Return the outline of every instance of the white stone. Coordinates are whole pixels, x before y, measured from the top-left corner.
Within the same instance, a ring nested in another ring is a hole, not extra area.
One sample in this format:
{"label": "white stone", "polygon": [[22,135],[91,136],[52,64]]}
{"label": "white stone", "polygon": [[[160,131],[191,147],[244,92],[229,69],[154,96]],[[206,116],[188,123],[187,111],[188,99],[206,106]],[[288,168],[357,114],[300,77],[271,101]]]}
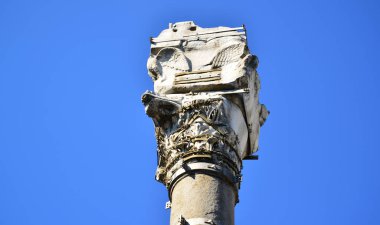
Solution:
{"label": "white stone", "polygon": [[[158,166],[156,174],[156,179],[168,186],[170,198],[172,192],[179,180],[188,175],[188,171],[206,172],[225,179],[237,195],[241,178],[242,159],[257,151],[260,126],[265,122],[268,112],[265,107],[259,103],[259,95],[260,83],[257,71],[258,59],[249,52],[246,39],[246,32],[244,27],[230,28],[226,27],[208,28],[202,28],[190,21],[172,24],[157,37],[151,39],[151,53],[147,63],[148,71],[154,82],[154,92],[146,92],[142,98],[147,114],[154,120],[158,149]],[[181,204],[175,203],[176,209]],[[190,215],[195,218],[200,215]],[[216,166],[202,166],[203,164]],[[219,225],[224,223],[216,221]]]}

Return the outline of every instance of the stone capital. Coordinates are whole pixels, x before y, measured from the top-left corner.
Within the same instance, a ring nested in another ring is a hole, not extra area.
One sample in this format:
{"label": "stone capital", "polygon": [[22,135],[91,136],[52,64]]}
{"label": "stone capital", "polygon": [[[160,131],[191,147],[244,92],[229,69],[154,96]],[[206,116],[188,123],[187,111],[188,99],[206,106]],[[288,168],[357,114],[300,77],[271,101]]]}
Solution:
{"label": "stone capital", "polygon": [[[244,26],[233,28],[226,27],[202,28],[190,21],[172,24],[157,37],[151,39],[151,52],[147,65],[148,71],[154,83],[154,91],[148,91],[143,94],[142,99],[147,114],[154,122],[157,144],[158,167],[156,173],[156,179],[168,188],[170,200],[175,186],[185,178],[197,174],[206,174],[219,179],[226,184],[230,186],[235,194],[235,204],[238,200],[238,195],[241,179],[242,160],[257,151],[260,126],[264,123],[268,114],[265,106],[259,103],[260,80],[256,69],[258,65],[258,58],[249,51],[246,39],[246,31]],[[198,218],[193,221],[203,220]]]}

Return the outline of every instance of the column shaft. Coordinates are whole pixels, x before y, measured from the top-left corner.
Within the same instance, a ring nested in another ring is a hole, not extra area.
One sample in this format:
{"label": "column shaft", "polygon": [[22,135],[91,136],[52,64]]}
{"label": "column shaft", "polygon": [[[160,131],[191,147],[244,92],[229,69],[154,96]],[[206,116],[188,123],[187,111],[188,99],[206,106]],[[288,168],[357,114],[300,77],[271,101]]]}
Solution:
{"label": "column shaft", "polygon": [[183,217],[188,224],[193,225],[208,225],[212,224],[223,225],[234,225],[234,208],[236,200],[233,187],[226,182],[219,178],[205,174],[196,173],[180,180],[175,186],[172,193],[171,216],[170,225],[178,225],[180,217]]}

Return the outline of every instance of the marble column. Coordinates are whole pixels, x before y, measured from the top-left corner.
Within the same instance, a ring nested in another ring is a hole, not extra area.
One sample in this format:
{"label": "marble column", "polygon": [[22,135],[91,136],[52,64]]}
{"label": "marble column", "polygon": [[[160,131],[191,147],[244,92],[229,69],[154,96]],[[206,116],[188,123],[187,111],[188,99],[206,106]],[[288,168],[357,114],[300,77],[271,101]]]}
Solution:
{"label": "marble column", "polygon": [[191,21],[169,24],[169,28],[162,31],[158,37],[151,39],[151,52],[147,64],[148,72],[154,83],[154,92],[148,91],[143,94],[142,99],[147,114],[154,122],[157,146],[158,167],[156,173],[156,180],[164,184],[168,190],[171,210],[170,225],[204,225],[208,224],[223,225],[234,225],[234,206],[239,201],[238,194],[241,180],[242,160],[249,158],[257,151],[260,126],[265,122],[268,112],[258,100],[260,85],[259,77],[257,72],[258,58],[250,53],[247,42],[245,26],[233,28],[226,27],[206,28],[199,27]]}

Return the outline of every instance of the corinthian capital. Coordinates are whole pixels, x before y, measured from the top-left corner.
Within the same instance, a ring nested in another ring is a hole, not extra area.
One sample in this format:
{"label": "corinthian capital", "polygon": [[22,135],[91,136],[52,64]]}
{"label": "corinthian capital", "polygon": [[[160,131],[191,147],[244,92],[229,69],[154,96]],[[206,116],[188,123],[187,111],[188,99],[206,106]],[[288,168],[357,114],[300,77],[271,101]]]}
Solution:
{"label": "corinthian capital", "polygon": [[169,191],[169,197],[172,198],[175,186],[184,178],[198,174],[206,174],[221,180],[231,187],[233,191],[235,204],[238,200],[238,192],[241,180],[242,159],[246,158],[257,151],[259,130],[268,114],[265,106],[259,103],[258,96],[260,85],[259,77],[256,69],[258,65],[258,58],[250,53],[247,44],[245,27],[230,28],[226,27],[206,28],[199,27],[192,22],[181,22],[172,24],[157,37],[151,39],[151,53],[147,63],[148,71],[154,82],[154,92],[148,91],[143,94],[142,99],[147,115],[153,119],[157,142],[158,167],[156,174],[156,179],[166,185]]}

